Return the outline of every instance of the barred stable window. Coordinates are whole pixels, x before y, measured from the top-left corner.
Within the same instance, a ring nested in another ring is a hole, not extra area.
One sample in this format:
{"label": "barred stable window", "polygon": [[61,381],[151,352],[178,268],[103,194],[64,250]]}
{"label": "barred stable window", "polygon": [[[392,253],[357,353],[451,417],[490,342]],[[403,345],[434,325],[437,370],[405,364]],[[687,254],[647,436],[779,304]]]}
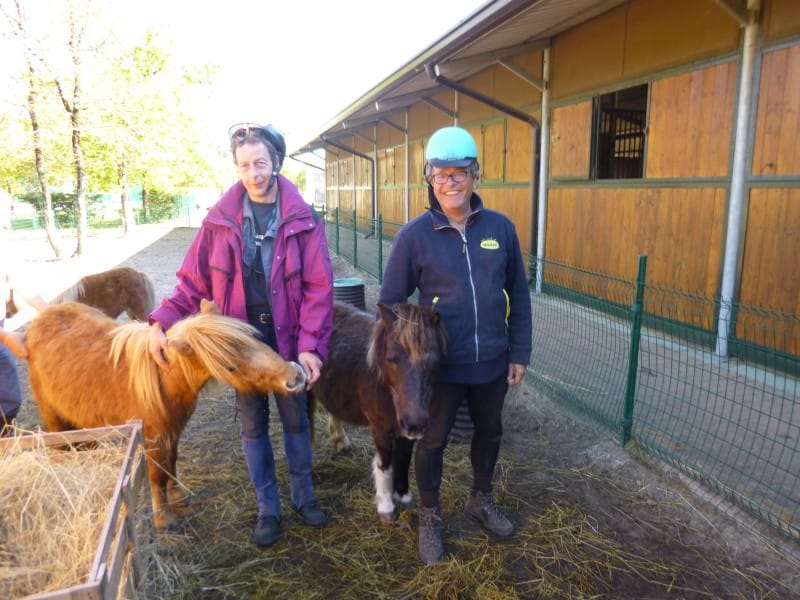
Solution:
{"label": "barred stable window", "polygon": [[646,84],[595,97],[593,102],[591,179],[609,179],[642,178],[643,174],[648,90],[649,85]]}

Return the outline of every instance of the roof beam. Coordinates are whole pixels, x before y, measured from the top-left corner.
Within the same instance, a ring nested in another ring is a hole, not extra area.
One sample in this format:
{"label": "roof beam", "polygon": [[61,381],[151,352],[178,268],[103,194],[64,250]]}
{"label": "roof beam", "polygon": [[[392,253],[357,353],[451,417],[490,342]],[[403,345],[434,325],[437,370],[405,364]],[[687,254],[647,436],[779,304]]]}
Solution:
{"label": "roof beam", "polygon": [[380,118],[379,121],[394,129],[403,134],[408,133],[407,129],[398,125],[389,119],[387,118]]}
{"label": "roof beam", "polygon": [[432,86],[418,91],[385,99],[377,99],[374,103],[376,111],[385,113],[406,108],[428,96],[432,95],[438,91],[436,87]]}
{"label": "roof beam", "polygon": [[481,103],[496,109],[512,117],[523,121],[535,127],[539,128],[539,123],[536,118],[518,109],[500,101],[494,99],[485,94],[467,87],[440,74],[438,65],[425,65],[426,72],[431,79],[444,86],[454,90]]}
{"label": "roof beam", "polygon": [[506,60],[502,60],[497,63],[516,75],[531,86],[534,87],[540,91],[546,90],[546,84],[543,79],[532,73]]}
{"label": "roof beam", "polygon": [[458,76],[461,72],[485,68],[491,65],[516,56],[536,52],[548,47],[550,43],[549,39],[542,39],[487,52],[460,59],[456,59],[436,64],[441,75],[446,77],[453,76]]}
{"label": "roof beam", "polygon": [[350,133],[357,138],[362,140],[363,141],[373,145],[377,142],[375,141],[377,140],[369,138],[355,131]]}
{"label": "roof beam", "polygon": [[457,115],[456,111],[452,110],[438,102],[430,98],[422,98],[421,101],[429,105],[438,110],[450,118],[454,120]]}
{"label": "roof beam", "polygon": [[722,8],[737,22],[740,27],[745,27],[751,22],[751,13],[743,6],[739,0],[714,0],[714,2]]}

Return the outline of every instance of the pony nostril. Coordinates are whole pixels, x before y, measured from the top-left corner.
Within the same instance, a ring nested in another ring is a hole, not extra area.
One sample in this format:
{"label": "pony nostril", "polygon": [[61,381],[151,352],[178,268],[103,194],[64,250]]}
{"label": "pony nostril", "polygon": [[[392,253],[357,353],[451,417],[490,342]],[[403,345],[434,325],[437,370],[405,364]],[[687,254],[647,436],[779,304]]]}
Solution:
{"label": "pony nostril", "polygon": [[398,422],[402,431],[406,432],[407,436],[413,438],[422,437],[427,429],[428,420],[410,422],[405,419],[402,419]]}
{"label": "pony nostril", "polygon": [[306,380],[306,376],[304,368],[296,362],[289,363],[293,366],[296,372],[296,376],[292,385],[286,386],[292,390],[298,390],[305,386]]}

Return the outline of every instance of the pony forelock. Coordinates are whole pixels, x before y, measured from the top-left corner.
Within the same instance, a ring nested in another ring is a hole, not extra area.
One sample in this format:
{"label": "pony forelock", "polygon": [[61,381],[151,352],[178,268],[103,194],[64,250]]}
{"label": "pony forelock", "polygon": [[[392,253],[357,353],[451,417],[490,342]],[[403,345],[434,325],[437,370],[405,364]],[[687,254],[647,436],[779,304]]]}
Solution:
{"label": "pony forelock", "polygon": [[392,310],[396,318],[389,324],[383,319],[379,319],[371,334],[367,354],[367,362],[371,368],[378,368],[380,362],[379,357],[382,352],[383,341],[386,335],[391,335],[394,340],[406,350],[409,360],[416,362],[422,361],[429,352],[436,351],[440,354],[444,352],[446,342],[443,328],[440,323],[432,327],[428,322],[430,316],[425,309],[415,304],[404,303],[393,305]]}

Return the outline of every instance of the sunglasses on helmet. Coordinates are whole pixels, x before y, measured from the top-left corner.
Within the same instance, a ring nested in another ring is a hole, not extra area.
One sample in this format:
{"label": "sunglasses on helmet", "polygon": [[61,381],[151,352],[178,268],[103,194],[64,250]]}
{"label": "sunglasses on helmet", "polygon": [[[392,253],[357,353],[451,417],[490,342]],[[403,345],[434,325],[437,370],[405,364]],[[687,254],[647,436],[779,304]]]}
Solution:
{"label": "sunglasses on helmet", "polygon": [[271,139],[269,133],[265,127],[254,123],[239,123],[231,126],[229,129],[229,135],[230,139],[240,141],[245,139],[252,134],[257,134],[268,139]]}

